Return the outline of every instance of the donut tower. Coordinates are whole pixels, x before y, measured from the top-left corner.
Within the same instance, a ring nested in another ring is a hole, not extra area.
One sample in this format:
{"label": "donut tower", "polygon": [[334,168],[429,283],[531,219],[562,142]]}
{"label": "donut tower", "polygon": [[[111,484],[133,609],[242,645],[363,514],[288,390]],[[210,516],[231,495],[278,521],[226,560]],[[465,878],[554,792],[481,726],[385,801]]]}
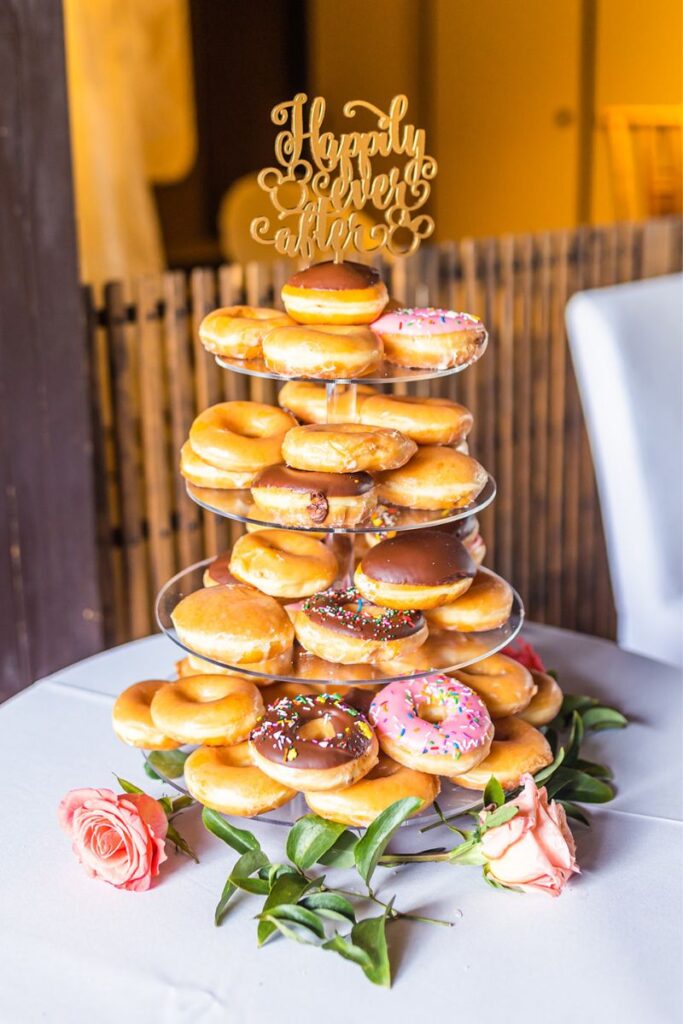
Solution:
{"label": "donut tower", "polygon": [[[501,781],[508,786],[553,758],[537,726],[553,714],[533,712],[541,681],[498,652],[518,633],[524,615],[520,599],[505,580],[482,566],[486,551],[475,514],[495,498],[494,480],[467,450],[473,415],[456,401],[391,393],[391,384],[435,379],[464,370],[484,354],[488,334],[476,315],[439,308],[407,308],[390,295],[376,267],[343,258],[332,246],[334,259],[315,260],[289,277],[280,295],[283,308],[230,307],[214,310],[200,324],[200,341],[224,369],[278,381],[277,406],[247,400],[219,403],[196,416],[179,458],[189,497],[216,514],[247,524],[232,548],[181,572],[162,589],[157,602],[158,623],[183,650],[177,681],[122,695],[115,709],[114,726],[122,739],[150,749],[195,746],[185,764],[185,784],[195,798],[220,811],[289,823],[308,809],[346,824],[367,825],[388,803],[407,795],[419,796],[426,810],[445,780],[450,780],[441,804],[449,810],[472,801],[471,789],[482,789],[503,753],[523,751]],[[265,228],[259,220],[251,230],[263,240]],[[297,237],[304,239],[302,207]]]}

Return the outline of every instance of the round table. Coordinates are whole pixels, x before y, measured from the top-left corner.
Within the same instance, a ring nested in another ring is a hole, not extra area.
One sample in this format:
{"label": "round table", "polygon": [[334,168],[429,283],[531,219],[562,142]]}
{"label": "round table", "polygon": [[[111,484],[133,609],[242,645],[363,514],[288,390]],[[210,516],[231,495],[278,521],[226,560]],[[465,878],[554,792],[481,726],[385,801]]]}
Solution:
{"label": "round table", "polygon": [[[454,1015],[475,1021],[513,1024],[547,1016],[557,1024],[575,1019],[674,1022],[682,1016],[681,986],[676,983],[683,903],[681,889],[681,677],[676,669],[622,651],[608,641],[530,624],[523,633],[558,672],[564,691],[596,695],[618,706],[632,721],[626,732],[603,732],[589,738],[588,755],[613,766],[618,792],[612,804],[589,808],[593,828],[575,827],[581,873],[558,899],[499,893],[483,884],[477,869],[427,864],[377,874],[381,894],[397,892],[400,909],[457,920],[452,930],[404,922],[392,923],[389,934],[394,983],[390,991],[372,987],[356,966],[323,952],[278,939],[257,951],[252,902],[239,902],[219,930],[213,925],[213,910],[236,854],[204,831],[195,809],[185,814],[182,829],[200,856],[200,865],[172,854],[154,888],[145,894],[126,893],[85,877],[56,821],[57,802],[70,787],[115,787],[114,771],[156,794],[160,789],[143,774],[140,753],[117,742],[109,725],[113,697],[135,680],[167,677],[178,654],[166,639],[157,635],[108,651],[41,680],[0,707],[4,783],[0,814],[2,937],[0,941],[0,1020],[10,1022],[56,1021],[139,1022],[293,1022],[438,1021]],[[276,825],[251,824],[268,853],[277,855],[284,835]],[[430,847],[448,839],[437,829],[427,835]],[[425,844],[425,837],[405,829],[406,840]]]}

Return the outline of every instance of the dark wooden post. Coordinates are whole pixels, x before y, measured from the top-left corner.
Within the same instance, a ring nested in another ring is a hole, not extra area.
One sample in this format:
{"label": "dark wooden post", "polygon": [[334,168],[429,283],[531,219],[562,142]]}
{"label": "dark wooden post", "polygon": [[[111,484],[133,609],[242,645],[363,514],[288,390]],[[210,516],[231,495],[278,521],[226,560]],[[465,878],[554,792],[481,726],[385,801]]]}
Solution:
{"label": "dark wooden post", "polygon": [[62,12],[58,0],[0,0],[0,691],[6,695],[46,673],[102,648],[102,627],[96,557],[94,493],[85,329],[79,289],[70,158]]}

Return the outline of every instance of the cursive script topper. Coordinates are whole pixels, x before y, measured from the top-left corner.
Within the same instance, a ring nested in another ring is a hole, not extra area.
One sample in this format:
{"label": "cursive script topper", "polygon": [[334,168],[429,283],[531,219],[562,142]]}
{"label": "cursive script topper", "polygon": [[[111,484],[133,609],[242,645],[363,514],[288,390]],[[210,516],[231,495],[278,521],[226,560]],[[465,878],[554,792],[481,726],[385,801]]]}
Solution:
{"label": "cursive script topper", "polygon": [[[346,102],[342,114],[351,121],[361,109],[376,118],[376,126],[367,131],[346,131],[338,135],[323,129],[326,104],[322,97],[312,98],[306,115],[307,94],[299,93],[290,101],[276,105],[271,112],[271,120],[282,129],[275,139],[275,156],[279,166],[264,168],[258,175],[258,184],[269,195],[276,217],[256,217],[251,223],[251,236],[260,243],[272,245],[280,255],[311,260],[323,254],[339,262],[350,252],[362,254],[384,250],[394,255],[409,255],[434,231],[434,220],[422,211],[430,193],[430,182],[437,173],[436,160],[425,152],[425,131],[405,121],[409,101],[403,94],[393,98],[386,113],[371,103],[360,100]],[[383,158],[381,168],[373,174],[373,159]],[[370,217],[361,213],[367,205],[372,208]],[[390,165],[388,159],[395,156],[398,160]]]}

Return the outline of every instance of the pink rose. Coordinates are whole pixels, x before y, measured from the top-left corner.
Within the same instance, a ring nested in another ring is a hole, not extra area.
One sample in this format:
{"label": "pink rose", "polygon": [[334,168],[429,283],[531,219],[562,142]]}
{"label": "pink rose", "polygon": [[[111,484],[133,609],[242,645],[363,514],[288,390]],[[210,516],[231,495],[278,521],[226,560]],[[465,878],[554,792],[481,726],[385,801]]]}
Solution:
{"label": "pink rose", "polygon": [[73,850],[89,876],[101,879],[118,888],[134,891],[143,891],[149,889],[152,879],[158,875],[160,864],[167,859],[164,848],[168,824],[164,810],[158,802],[146,794],[117,794],[107,789],[72,789],[59,804],[58,812],[60,825],[73,839]]}
{"label": "pink rose", "polygon": [[523,792],[509,803],[519,808],[517,815],[508,821],[485,832],[481,840],[481,850],[487,859],[490,877],[505,885],[518,887],[527,892],[541,892],[558,897],[571,875],[580,871],[576,863],[574,838],[567,824],[564,808],[553,801],[549,802],[545,787],[538,789],[531,775],[522,776]]}
{"label": "pink rose", "polygon": [[531,671],[545,672],[546,671],[542,658],[531,644],[525,641],[521,637],[504,648],[501,653],[509,657],[518,662]]}

